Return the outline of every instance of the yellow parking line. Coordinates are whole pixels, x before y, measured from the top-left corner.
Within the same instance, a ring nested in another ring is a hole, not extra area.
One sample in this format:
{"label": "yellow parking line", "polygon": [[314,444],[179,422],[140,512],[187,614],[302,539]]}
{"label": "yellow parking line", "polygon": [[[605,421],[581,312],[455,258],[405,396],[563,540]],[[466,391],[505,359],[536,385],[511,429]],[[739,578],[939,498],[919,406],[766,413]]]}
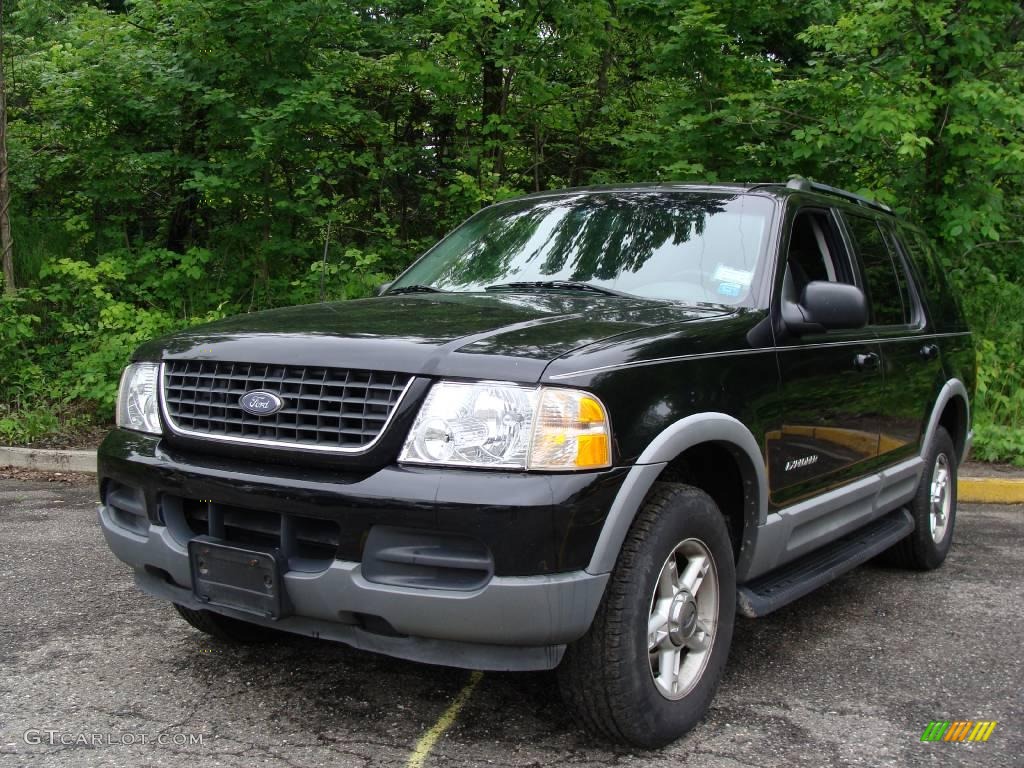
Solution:
{"label": "yellow parking line", "polygon": [[451,726],[479,683],[483,676],[482,672],[473,671],[467,683],[457,695],[451,704],[434,725],[419,740],[407,763],[407,768],[421,768],[438,740]]}
{"label": "yellow parking line", "polygon": [[959,478],[958,483],[958,499],[963,502],[984,503],[996,503],[1011,504],[1024,503],[1024,480],[1018,479],[987,478]]}

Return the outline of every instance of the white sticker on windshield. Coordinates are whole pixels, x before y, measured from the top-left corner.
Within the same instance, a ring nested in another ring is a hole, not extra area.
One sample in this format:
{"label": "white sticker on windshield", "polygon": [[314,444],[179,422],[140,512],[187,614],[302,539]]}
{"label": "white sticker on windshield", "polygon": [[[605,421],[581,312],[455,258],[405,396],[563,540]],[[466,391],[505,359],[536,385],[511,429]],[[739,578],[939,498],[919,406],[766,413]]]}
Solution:
{"label": "white sticker on windshield", "polygon": [[738,284],[744,287],[748,287],[752,284],[753,271],[742,270],[727,266],[723,264],[719,264],[713,275],[714,280],[724,283],[733,283]]}
{"label": "white sticker on windshield", "polygon": [[742,286],[736,283],[724,282],[720,282],[718,288],[718,294],[735,298],[740,296],[742,292]]}

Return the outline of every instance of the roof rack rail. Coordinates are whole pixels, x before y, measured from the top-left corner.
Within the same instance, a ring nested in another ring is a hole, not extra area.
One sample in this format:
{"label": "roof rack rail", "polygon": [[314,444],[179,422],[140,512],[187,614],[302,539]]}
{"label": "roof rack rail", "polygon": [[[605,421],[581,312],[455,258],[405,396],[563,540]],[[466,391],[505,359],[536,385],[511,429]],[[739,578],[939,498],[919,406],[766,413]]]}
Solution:
{"label": "roof rack rail", "polygon": [[813,191],[836,196],[853,201],[858,204],[892,214],[892,209],[883,203],[877,202],[851,192],[825,184],[814,182],[799,176],[792,176],[786,184],[786,188],[801,191]]}

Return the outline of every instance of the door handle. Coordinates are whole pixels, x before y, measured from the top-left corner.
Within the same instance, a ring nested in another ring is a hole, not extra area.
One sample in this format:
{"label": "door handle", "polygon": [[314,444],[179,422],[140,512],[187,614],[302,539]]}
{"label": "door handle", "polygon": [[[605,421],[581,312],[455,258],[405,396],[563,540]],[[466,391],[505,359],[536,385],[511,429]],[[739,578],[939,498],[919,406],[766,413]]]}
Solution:
{"label": "door handle", "polygon": [[939,347],[935,344],[929,343],[920,348],[920,355],[922,359],[928,361],[936,359],[939,355]]}
{"label": "door handle", "polygon": [[879,356],[874,353],[862,353],[856,355],[854,359],[855,367],[859,370],[871,370],[879,368],[880,361]]}

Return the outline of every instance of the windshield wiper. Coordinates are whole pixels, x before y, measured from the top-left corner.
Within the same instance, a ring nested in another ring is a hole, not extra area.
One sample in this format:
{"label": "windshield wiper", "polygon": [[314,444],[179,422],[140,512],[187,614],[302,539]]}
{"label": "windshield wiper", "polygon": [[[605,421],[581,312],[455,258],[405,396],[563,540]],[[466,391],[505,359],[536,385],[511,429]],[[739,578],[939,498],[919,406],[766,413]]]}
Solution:
{"label": "windshield wiper", "polygon": [[433,293],[446,292],[444,290],[421,284],[414,284],[412,285],[402,286],[395,288],[391,288],[386,291],[385,295],[396,295],[410,293]]}
{"label": "windshield wiper", "polygon": [[613,296],[634,298],[631,294],[596,285],[583,282],[563,280],[550,280],[548,281],[537,281],[511,282],[488,286],[484,289],[488,291],[509,290],[563,290],[586,291]]}

